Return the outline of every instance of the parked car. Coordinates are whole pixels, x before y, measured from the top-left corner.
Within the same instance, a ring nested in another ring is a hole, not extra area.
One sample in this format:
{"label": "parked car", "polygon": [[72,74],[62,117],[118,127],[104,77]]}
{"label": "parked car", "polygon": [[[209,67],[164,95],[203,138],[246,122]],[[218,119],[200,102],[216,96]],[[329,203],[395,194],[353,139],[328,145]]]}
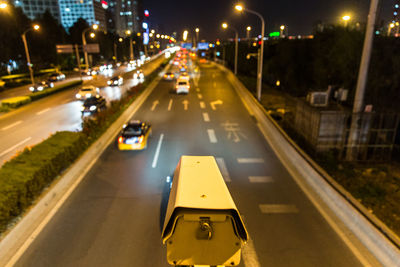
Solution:
{"label": "parked car", "polygon": [[54,87],[54,84],[51,82],[46,81],[42,81],[40,82],[35,84],[28,88],[32,92],[37,92],[45,90],[45,89]]}

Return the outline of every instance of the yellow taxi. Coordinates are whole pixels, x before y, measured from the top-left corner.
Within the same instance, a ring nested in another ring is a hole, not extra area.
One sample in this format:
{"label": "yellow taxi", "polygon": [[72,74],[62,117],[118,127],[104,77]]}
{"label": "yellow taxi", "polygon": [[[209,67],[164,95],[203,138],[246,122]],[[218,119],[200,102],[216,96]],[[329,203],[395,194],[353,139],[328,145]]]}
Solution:
{"label": "yellow taxi", "polygon": [[151,135],[151,125],[145,122],[137,120],[132,120],[123,126],[122,130],[118,137],[118,150],[142,150],[147,148],[148,137]]}

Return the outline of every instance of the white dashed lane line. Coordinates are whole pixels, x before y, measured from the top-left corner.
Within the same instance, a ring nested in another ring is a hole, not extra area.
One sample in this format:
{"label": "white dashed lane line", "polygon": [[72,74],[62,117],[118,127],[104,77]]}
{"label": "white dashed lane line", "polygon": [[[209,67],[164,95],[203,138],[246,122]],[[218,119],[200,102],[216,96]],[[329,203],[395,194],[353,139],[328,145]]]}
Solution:
{"label": "white dashed lane line", "polygon": [[36,115],[40,115],[45,113],[49,111],[51,108],[46,108],[48,109],[45,109],[41,111],[36,113]]}
{"label": "white dashed lane line", "polygon": [[156,150],[153,160],[152,164],[152,168],[156,168],[159,155],[161,147],[162,142],[163,140],[164,134],[161,134],[160,137]]}
{"label": "white dashed lane line", "polygon": [[168,111],[170,111],[172,107],[173,99],[170,99],[168,107]]}
{"label": "white dashed lane line", "polygon": [[231,182],[231,177],[230,179],[229,173],[227,167],[223,158],[216,158],[217,163],[224,179],[226,183],[227,182]]}
{"label": "white dashed lane line", "polygon": [[200,107],[201,109],[205,109],[205,107],[206,107],[204,102],[202,100],[200,103]]}
{"label": "white dashed lane line", "polygon": [[7,130],[23,122],[24,121],[20,120],[7,126],[2,128],[3,131]]}
{"label": "white dashed lane line", "polygon": [[260,204],[259,207],[262,213],[267,214],[268,214],[275,213],[273,214],[282,213],[298,213],[299,211],[295,205],[277,204]]}
{"label": "white dashed lane line", "polygon": [[197,94],[198,98],[201,99],[203,98],[202,94]]}
{"label": "white dashed lane line", "polygon": [[202,113],[204,121],[206,122],[210,122],[210,119],[208,113]]}
{"label": "white dashed lane line", "polygon": [[248,179],[249,177],[249,182],[252,183],[268,183],[273,182],[273,181],[272,177],[268,176],[249,176]]}
{"label": "white dashed lane line", "polygon": [[31,137],[29,137],[27,138],[13,146],[9,148],[1,153],[0,152],[0,157],[4,156],[5,155],[18,147],[25,143],[31,139]]}
{"label": "white dashed lane line", "polygon": [[217,137],[216,139],[215,131],[212,129],[208,129],[207,131],[209,138],[210,142],[213,143],[217,143]]}
{"label": "white dashed lane line", "polygon": [[246,164],[247,163],[264,163],[264,159],[260,158],[237,158],[238,163]]}

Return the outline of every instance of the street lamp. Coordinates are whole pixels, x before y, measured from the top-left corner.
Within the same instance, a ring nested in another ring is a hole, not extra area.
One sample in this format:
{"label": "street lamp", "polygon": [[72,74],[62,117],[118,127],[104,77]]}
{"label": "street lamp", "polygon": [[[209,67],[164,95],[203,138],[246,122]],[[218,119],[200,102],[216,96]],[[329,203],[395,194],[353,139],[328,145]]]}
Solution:
{"label": "street lamp", "polygon": [[0,9],[6,9],[8,6],[7,2],[0,2]]}
{"label": "street lamp", "polygon": [[199,41],[199,30],[200,32],[199,28],[197,28],[195,29],[196,35],[196,47]]}
{"label": "street lamp", "polygon": [[280,37],[283,38],[283,33],[285,29],[285,27],[286,26],[282,25],[280,27]]}
{"label": "street lamp", "polygon": [[261,21],[262,25],[261,30],[261,41],[260,54],[258,62],[257,81],[257,98],[260,102],[261,100],[262,80],[263,61],[264,45],[264,39],[265,23],[264,19],[261,14],[255,11],[246,8],[242,5],[238,3],[235,7],[236,10],[240,12],[244,11],[255,15],[259,17]]}
{"label": "street lamp", "polygon": [[[237,75],[237,66],[238,50],[238,31],[233,27],[231,26],[229,27],[235,31],[235,50],[234,67],[234,74]],[[222,28],[226,29],[228,28],[228,24],[224,22],[223,24],[222,22]]]}
{"label": "street lamp", "polygon": [[90,37],[93,38],[95,37],[95,33],[91,32],[93,33],[90,33]]}
{"label": "street lamp", "polygon": [[100,27],[96,24],[93,24],[92,27],[90,27],[82,31],[82,42],[84,54],[86,70],[87,72],[89,68],[88,59],[88,55],[86,47],[87,43],[86,42],[86,38],[85,36],[86,32],[87,32],[92,29],[95,30],[96,30]]}
{"label": "street lamp", "polygon": [[130,44],[130,60],[132,61],[134,57],[133,52],[133,47],[132,32],[129,30],[127,30],[126,33],[127,36],[130,36],[130,42],[129,40]]}
{"label": "street lamp", "polygon": [[183,41],[186,41],[188,36],[188,32],[186,29],[183,33]]}
{"label": "street lamp", "polygon": [[348,22],[351,18],[351,16],[349,15],[344,15],[342,18],[342,19],[344,22],[344,26],[347,27]]}
{"label": "street lamp", "polygon": [[246,38],[248,41],[249,47],[250,45],[250,31],[252,30],[251,26],[247,26],[246,31]]}
{"label": "street lamp", "polygon": [[30,74],[31,82],[33,85],[34,83],[33,71],[32,69],[29,52],[27,43],[26,38],[26,33],[30,32],[28,31],[34,30],[38,31],[40,28],[40,26],[38,25],[33,25],[33,27],[29,28],[22,33],[21,37],[23,41],[26,55],[27,62]]}
{"label": "street lamp", "polygon": [[390,36],[391,30],[396,26],[395,23],[390,23],[388,28],[388,32],[387,35]]}

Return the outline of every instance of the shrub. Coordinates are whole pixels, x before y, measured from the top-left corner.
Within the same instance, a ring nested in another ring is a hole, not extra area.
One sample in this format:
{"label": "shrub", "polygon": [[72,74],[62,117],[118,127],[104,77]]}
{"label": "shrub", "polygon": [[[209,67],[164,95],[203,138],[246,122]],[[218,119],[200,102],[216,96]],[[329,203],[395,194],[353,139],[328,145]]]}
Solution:
{"label": "shrub", "polygon": [[2,106],[8,108],[16,108],[20,106],[24,105],[31,102],[31,98],[28,96],[21,96],[17,97],[14,97],[2,100],[1,103]]}

